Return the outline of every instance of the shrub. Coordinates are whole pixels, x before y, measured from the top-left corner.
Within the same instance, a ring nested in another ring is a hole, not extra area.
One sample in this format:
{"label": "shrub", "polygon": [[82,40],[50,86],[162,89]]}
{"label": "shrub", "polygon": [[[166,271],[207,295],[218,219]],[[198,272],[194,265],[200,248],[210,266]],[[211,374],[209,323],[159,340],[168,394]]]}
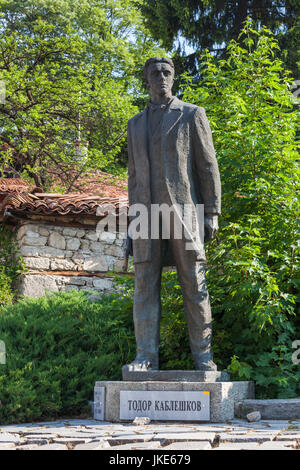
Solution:
{"label": "shrub", "polygon": [[133,336],[131,306],[127,299],[117,296],[103,296],[98,302],[91,302],[86,294],[74,291],[70,293],[62,293],[37,299],[26,299],[4,308],[0,312],[0,339],[6,344],[7,364],[0,366],[0,423],[23,422],[61,416],[75,416],[87,411],[88,400],[93,399],[93,388],[96,380],[121,380],[121,366],[133,359],[135,352],[135,344]]}
{"label": "shrub", "polygon": [[[293,347],[292,342],[299,337],[299,325],[285,318],[283,313],[273,314],[271,323],[266,323],[263,327],[259,326],[257,319],[253,313],[249,311],[255,298],[248,297],[249,309],[245,307],[246,299],[240,296],[240,304],[237,299],[232,299],[227,291],[228,298],[226,299],[227,284],[215,281],[212,268],[208,276],[208,285],[212,305],[213,321],[213,333],[212,342],[214,354],[214,358],[219,370],[228,370],[232,380],[255,380],[256,398],[287,398],[300,397],[300,367],[292,362]],[[171,272],[164,275],[163,290],[164,294],[161,330],[161,351],[160,355],[161,367],[165,369],[194,369],[193,361],[190,352],[187,329],[183,308],[181,293],[176,274]]]}
{"label": "shrub", "polygon": [[226,60],[215,61],[211,54],[205,53],[201,60],[201,82],[196,84],[188,77],[183,98],[205,108],[210,121],[221,174],[223,207],[218,236],[207,248],[208,269],[207,274],[212,303],[215,330],[214,343],[216,355],[224,366],[231,362],[230,369],[234,378],[255,380],[259,395],[271,397],[293,397],[299,395],[299,366],[292,363],[292,342],[300,338],[300,330],[296,315],[299,298],[299,199],[298,193],[299,169],[298,141],[296,137],[298,112],[291,92],[291,81],[280,60],[274,58],[278,45],[271,32],[264,28],[257,32],[249,21],[242,32],[238,42],[232,41],[228,46]]}

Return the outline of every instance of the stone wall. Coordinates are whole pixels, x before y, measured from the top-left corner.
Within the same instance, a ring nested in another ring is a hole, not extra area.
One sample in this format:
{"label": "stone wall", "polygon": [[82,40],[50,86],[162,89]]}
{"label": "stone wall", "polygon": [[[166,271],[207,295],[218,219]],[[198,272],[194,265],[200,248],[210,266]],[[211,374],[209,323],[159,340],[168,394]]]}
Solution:
{"label": "stone wall", "polygon": [[17,232],[17,238],[21,254],[29,271],[21,279],[19,290],[21,295],[36,297],[42,296],[48,291],[57,291],[71,289],[80,289],[93,290],[101,292],[111,292],[115,290],[113,277],[104,273],[124,271],[124,260],[125,241],[123,233],[102,232],[98,234],[95,229],[80,228],[51,225],[41,222],[32,223],[28,222],[22,225]]}
{"label": "stone wall", "polygon": [[55,292],[71,290],[86,290],[107,293],[118,291],[114,285],[114,278],[108,278],[110,277],[103,278],[80,276],[67,276],[51,275],[50,271],[49,274],[27,274],[22,277],[19,288],[19,294],[29,297],[39,297],[44,295],[48,292]]}

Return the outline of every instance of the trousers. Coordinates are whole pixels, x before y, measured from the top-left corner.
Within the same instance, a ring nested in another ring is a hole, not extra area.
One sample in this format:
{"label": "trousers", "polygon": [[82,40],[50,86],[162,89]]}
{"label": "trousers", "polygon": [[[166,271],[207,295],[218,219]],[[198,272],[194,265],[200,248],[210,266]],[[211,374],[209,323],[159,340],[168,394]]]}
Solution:
{"label": "trousers", "polygon": [[137,359],[150,361],[154,370],[159,368],[159,352],[161,305],[161,280],[163,252],[166,247],[166,243],[170,243],[175,258],[179,281],[182,291],[185,313],[187,321],[191,351],[197,368],[201,368],[202,363],[212,360],[211,338],[212,334],[212,320],[210,304],[205,275],[205,262],[197,260],[196,253],[192,250],[186,250],[186,240],[171,238],[167,240],[160,239],[150,240],[153,254],[151,261],[135,264],[135,286],[133,316],[137,348]]}

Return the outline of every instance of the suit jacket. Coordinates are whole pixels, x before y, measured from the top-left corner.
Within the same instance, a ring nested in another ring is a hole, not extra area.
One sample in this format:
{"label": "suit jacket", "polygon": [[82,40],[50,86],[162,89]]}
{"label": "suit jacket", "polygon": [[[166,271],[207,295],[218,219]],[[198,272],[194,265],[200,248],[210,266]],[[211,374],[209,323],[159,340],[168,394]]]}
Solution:
{"label": "suit jacket", "polygon": [[[204,108],[183,102],[175,97],[165,111],[161,128],[161,151],[165,180],[170,199],[173,205],[191,204],[194,219],[196,215],[195,208],[197,204],[204,204],[204,213],[219,215],[221,211],[221,186],[219,172],[215,154],[211,132]],[[148,231],[150,235],[150,209],[151,205],[150,176],[148,145],[147,109],[128,120],[128,183],[129,201],[130,207],[134,204],[143,204],[149,209],[148,226]],[[152,256],[151,249],[151,242],[150,238],[133,240],[133,253],[134,263],[150,261]],[[205,259],[204,251],[195,246],[198,259]],[[175,265],[172,257],[168,256],[168,260],[163,264],[168,265]]]}

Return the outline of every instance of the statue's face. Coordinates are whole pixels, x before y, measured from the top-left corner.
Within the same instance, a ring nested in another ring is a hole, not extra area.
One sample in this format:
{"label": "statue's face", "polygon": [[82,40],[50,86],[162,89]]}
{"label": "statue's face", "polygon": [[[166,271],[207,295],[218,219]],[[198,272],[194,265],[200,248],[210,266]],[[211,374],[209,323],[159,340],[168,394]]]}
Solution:
{"label": "statue's face", "polygon": [[148,71],[147,76],[149,89],[151,94],[162,96],[171,95],[172,85],[173,87],[174,73],[173,68],[167,63],[160,62],[162,63],[154,63],[150,65]]}

